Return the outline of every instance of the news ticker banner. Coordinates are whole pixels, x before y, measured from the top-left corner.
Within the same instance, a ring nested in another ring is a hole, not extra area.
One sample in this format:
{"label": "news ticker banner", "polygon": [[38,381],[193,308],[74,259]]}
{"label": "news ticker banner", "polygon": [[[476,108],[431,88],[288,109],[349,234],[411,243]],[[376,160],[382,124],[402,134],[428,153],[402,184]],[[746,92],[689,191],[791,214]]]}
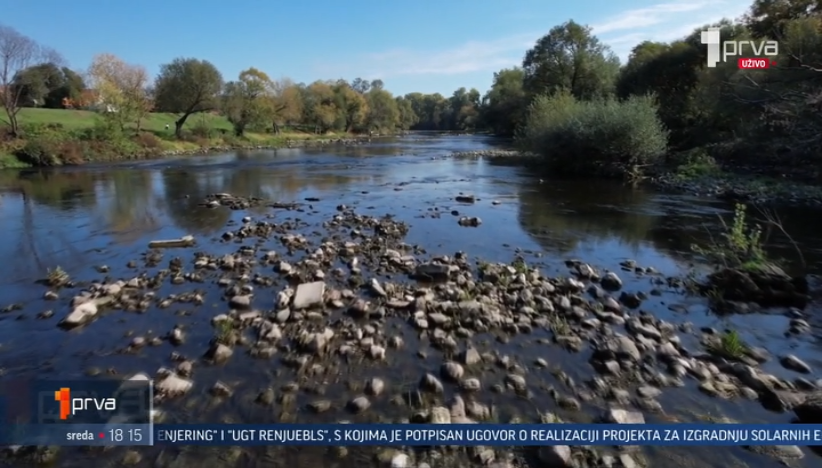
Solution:
{"label": "news ticker banner", "polygon": [[674,446],[816,445],[822,445],[822,425],[776,424],[668,424],[664,425],[558,424],[478,424],[460,425],[376,424],[152,425],[153,383],[148,380],[81,380],[77,381],[0,381],[0,445],[134,445],[183,445],[386,446],[428,446],[441,445],[464,446],[621,445]]}
{"label": "news ticker banner", "polygon": [[768,424],[668,424],[664,425],[590,424],[312,424],[274,424],[270,425],[154,425],[154,441],[156,445],[250,445],[355,446],[529,446],[562,445],[716,446],[775,445],[822,445],[822,425]]}
{"label": "news ticker banner", "polygon": [[560,445],[617,446],[689,446],[822,445],[822,425],[770,424],[668,424],[664,425],[574,424],[451,424],[447,425],[411,424],[358,424],[168,425],[159,424],[154,426],[142,425],[48,425],[47,429],[38,426],[34,432],[42,430],[49,440],[42,440],[37,444],[100,446],[152,445],[163,446],[201,445],[206,446],[495,446],[537,446]]}
{"label": "news ticker banner", "polygon": [[103,441],[121,433],[124,426],[134,431],[139,431],[143,445],[150,445],[153,434],[151,430],[151,417],[153,401],[153,383],[149,380],[86,379],[86,380],[35,381],[16,380],[0,381],[0,443],[11,445],[88,445],[88,441],[92,439]]}

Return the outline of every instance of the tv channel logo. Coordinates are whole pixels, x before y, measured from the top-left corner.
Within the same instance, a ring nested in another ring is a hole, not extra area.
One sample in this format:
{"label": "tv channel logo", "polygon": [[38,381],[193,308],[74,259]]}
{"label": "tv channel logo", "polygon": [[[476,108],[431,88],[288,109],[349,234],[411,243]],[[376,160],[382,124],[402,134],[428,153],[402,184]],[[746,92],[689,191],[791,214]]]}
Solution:
{"label": "tv channel logo", "polygon": [[730,58],[736,60],[739,69],[767,69],[777,65],[775,58],[779,56],[779,45],[777,41],[771,40],[758,41],[744,40],[735,41],[733,40],[721,41],[721,28],[711,27],[701,32],[701,43],[707,46],[707,67],[714,68],[721,62],[728,62]]}
{"label": "tv channel logo", "polygon": [[54,400],[59,403],[59,416],[60,420],[68,420],[70,416],[76,415],[80,412],[92,410],[111,412],[117,411],[117,401],[113,398],[95,398],[86,397],[84,398],[72,397],[71,388],[64,387],[54,392]]}
{"label": "tv channel logo", "polygon": [[150,415],[153,396],[150,380],[132,380],[122,381],[113,379],[104,381],[84,380],[55,382],[51,381],[36,381],[32,382],[33,392],[33,413],[32,424],[68,423],[73,424],[148,424],[151,420]]}

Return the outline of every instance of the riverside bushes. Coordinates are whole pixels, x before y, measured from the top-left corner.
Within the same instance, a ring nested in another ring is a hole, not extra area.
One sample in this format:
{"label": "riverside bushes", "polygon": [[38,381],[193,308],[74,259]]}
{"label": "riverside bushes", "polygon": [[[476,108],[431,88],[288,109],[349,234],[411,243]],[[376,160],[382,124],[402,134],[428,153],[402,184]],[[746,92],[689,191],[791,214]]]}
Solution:
{"label": "riverside bushes", "polygon": [[86,161],[95,160],[103,161],[117,159],[125,155],[144,155],[158,150],[158,145],[146,145],[140,138],[136,138],[112,127],[102,120],[94,127],[75,130],[68,130],[59,124],[32,124],[23,126],[24,144],[12,153],[23,164],[39,167],[80,164]]}
{"label": "riverside bushes", "polygon": [[656,106],[651,97],[632,97],[626,100],[606,99],[590,101],[579,101],[569,94],[562,93],[554,95],[537,97],[529,107],[526,120],[517,137],[517,142],[522,150],[541,155],[553,171],[576,174],[596,174],[609,176],[635,174],[643,167],[654,163],[667,152],[668,134],[658,116]]}

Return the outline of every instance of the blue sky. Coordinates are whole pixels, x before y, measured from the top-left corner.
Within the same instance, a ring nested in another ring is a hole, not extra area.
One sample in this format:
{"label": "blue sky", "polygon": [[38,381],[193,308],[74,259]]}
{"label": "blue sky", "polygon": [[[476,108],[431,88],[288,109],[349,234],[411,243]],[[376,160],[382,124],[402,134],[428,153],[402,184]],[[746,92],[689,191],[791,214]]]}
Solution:
{"label": "blue sky", "polygon": [[632,47],[643,40],[674,40],[702,25],[725,17],[734,18],[744,13],[752,0],[571,0],[412,0],[234,0],[229,2],[209,0],[145,0],[132,2],[121,0],[0,0],[1,22],[61,52],[73,68],[83,71],[96,53],[110,52],[131,63],[142,64],[155,76],[161,64],[179,56],[211,60],[229,80],[251,65],[275,78],[288,77],[300,83],[324,79],[380,78],[395,95],[414,91],[450,93],[461,86],[487,91],[495,70],[520,64],[525,51],[552,27],[571,19],[592,26],[597,35],[625,60]]}

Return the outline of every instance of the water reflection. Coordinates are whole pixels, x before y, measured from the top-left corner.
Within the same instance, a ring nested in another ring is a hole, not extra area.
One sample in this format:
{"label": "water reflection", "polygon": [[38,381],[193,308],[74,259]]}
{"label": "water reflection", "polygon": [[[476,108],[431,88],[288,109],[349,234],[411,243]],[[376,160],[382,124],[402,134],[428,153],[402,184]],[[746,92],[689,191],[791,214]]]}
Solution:
{"label": "water reflection", "polygon": [[[516,221],[542,249],[562,255],[594,250],[597,257],[613,259],[636,254],[645,249],[664,252],[678,260],[691,260],[691,244],[716,242],[721,214],[728,215],[730,206],[718,202],[662,195],[649,190],[626,188],[623,184],[581,180],[537,180],[525,170],[497,166],[494,162],[455,159],[435,160],[427,157],[489,144],[495,140],[482,137],[415,135],[383,140],[375,145],[335,148],[332,155],[328,149],[292,149],[276,151],[247,151],[206,158],[197,158],[86,170],[1,172],[0,185],[5,201],[0,208],[5,219],[20,219],[2,233],[5,255],[23,251],[40,264],[44,256],[76,249],[81,237],[110,236],[107,241],[119,246],[132,243],[143,236],[156,233],[171,225],[187,233],[210,236],[221,230],[232,214],[224,209],[206,209],[199,204],[209,193],[224,192],[286,202],[297,201],[316,193],[363,199],[362,192],[382,190],[393,184],[406,185],[403,203],[448,199],[460,191],[485,191],[490,198],[516,198]],[[799,255],[795,246],[781,232],[773,231],[773,253],[796,264],[804,260],[814,272],[822,268],[822,250],[808,247],[818,237],[804,209],[785,209],[777,212],[785,230],[804,246]],[[474,207],[474,211],[502,224],[503,216]]]}
{"label": "water reflection", "polygon": [[35,203],[59,210],[70,211],[77,208],[94,206],[96,202],[94,195],[95,178],[88,173],[71,171],[61,172],[46,170],[27,170],[25,171],[0,171],[0,186],[6,194],[16,194],[23,198],[31,198]]}
{"label": "water reflection", "polygon": [[[623,248],[635,249],[644,241],[658,219],[647,212],[648,206],[652,201],[652,196],[644,191],[627,189],[621,185],[602,182],[588,182],[552,180],[533,182],[523,185],[519,192],[519,222],[545,250],[564,255],[579,247],[580,242],[595,242],[609,238],[617,238]],[[608,252],[604,254],[615,258],[620,255],[616,252]]]}
{"label": "water reflection", "polygon": [[[631,252],[638,254],[649,247],[678,261],[688,262],[695,261],[692,245],[707,246],[722,242],[723,223],[732,223],[733,205],[719,201],[685,196],[664,195],[648,188],[630,188],[621,184],[604,181],[564,180],[546,180],[520,184],[518,218],[521,225],[545,250],[565,255],[582,250],[591,250],[591,245],[596,245],[595,254],[598,258],[613,260]],[[751,207],[749,222],[764,226],[763,237],[766,241],[769,254],[790,270],[814,273],[822,272],[822,249],[811,247],[818,244],[821,237],[812,224],[805,221],[811,213],[805,208],[780,207],[779,209]],[[782,227],[768,225],[776,219]]]}
{"label": "water reflection", "polygon": [[194,235],[205,235],[214,233],[228,222],[230,213],[225,210],[217,210],[203,209],[201,204],[208,194],[219,192],[225,192],[225,179],[228,175],[218,172],[209,172],[203,171],[197,172],[172,169],[162,170],[161,177],[165,201],[169,216],[177,226]]}

